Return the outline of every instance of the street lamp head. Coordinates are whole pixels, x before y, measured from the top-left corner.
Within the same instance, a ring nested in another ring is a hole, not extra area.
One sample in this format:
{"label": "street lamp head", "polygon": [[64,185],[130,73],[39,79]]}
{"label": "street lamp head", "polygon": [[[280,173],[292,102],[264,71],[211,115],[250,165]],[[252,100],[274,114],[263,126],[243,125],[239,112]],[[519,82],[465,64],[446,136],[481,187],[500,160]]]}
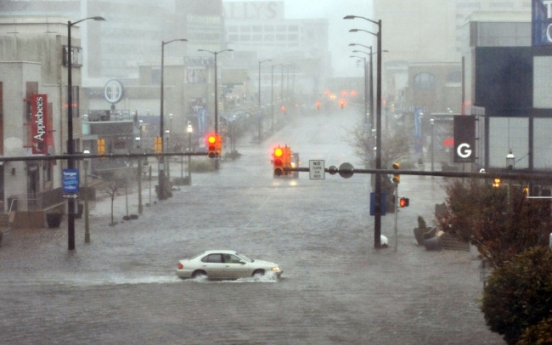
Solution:
{"label": "street lamp head", "polygon": [[188,124],[187,127],[187,131],[188,133],[192,133],[193,132],[193,128],[191,124]]}
{"label": "street lamp head", "polygon": [[357,16],[351,15],[346,15],[346,16],[342,18],[346,20],[350,19],[353,19]]}
{"label": "street lamp head", "polygon": [[360,30],[358,29],[350,29],[349,32],[357,32]]}
{"label": "street lamp head", "polygon": [[96,21],[105,21],[105,18],[104,18],[100,16],[96,16],[89,18]]}
{"label": "street lamp head", "polygon": [[511,170],[514,168],[515,162],[515,157],[513,153],[512,154],[512,149],[509,149],[509,152],[506,157],[506,164],[507,170]]}

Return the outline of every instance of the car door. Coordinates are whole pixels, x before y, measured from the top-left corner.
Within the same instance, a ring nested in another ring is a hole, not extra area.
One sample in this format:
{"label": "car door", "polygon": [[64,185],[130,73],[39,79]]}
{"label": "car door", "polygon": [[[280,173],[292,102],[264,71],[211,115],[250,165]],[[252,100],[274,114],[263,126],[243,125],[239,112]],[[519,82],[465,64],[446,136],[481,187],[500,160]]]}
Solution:
{"label": "car door", "polygon": [[214,279],[222,279],[223,275],[224,264],[221,253],[214,253],[208,255],[202,259],[203,264],[203,268],[206,272],[209,278]]}
{"label": "car door", "polygon": [[225,279],[235,279],[247,277],[250,277],[251,275],[247,266],[247,264],[244,264],[242,259],[235,255],[231,254],[223,254],[224,264],[224,270],[223,274]]}

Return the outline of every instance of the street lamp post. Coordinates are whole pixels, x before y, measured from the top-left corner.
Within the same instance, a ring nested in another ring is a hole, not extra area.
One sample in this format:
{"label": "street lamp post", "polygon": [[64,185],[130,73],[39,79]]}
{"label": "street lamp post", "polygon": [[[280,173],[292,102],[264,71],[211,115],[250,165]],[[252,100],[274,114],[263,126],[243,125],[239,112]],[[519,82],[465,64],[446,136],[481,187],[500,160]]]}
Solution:
{"label": "street lamp post", "polygon": [[[141,182],[142,178],[142,168],[141,157],[138,157],[137,164],[137,169],[138,191],[138,212],[140,215],[143,213],[142,194],[142,186]],[[142,153],[141,146],[141,139],[142,141],[141,132],[141,125],[140,127],[140,136],[135,138],[135,140],[137,144],[138,153]]]}
{"label": "street lamp post", "polygon": [[[161,153],[163,153],[164,147],[163,139],[164,133],[164,49],[165,45],[169,44],[176,41],[186,42],[188,39],[174,39],[166,42],[164,41],[161,42],[161,75],[160,82],[161,86],[160,93],[160,124],[159,135],[161,142]],[[158,197],[160,201],[166,199],[165,192],[165,186],[164,163],[165,159],[162,155],[159,159],[158,170]]]}
{"label": "street lamp post", "polygon": [[[370,148],[372,142],[370,139],[371,129],[369,129],[369,124],[367,116],[367,106],[366,95],[367,89],[366,85],[367,65],[366,58],[360,56],[352,55],[349,57],[354,58],[356,58],[363,59],[364,71],[364,77],[365,105],[365,113],[363,121],[364,121],[364,131],[366,135],[368,144],[367,145],[367,149],[365,153],[365,160],[366,164],[370,161],[369,156],[371,153]],[[352,52],[360,52],[362,51],[355,50]]]}
{"label": "street lamp post", "polygon": [[197,50],[201,52],[206,52],[210,53],[214,55],[214,77],[215,99],[215,131],[217,134],[219,133],[218,128],[218,87],[217,66],[217,58],[218,54],[225,52],[231,52],[234,50],[232,49],[226,49],[219,51],[213,51],[201,49]]}
{"label": "street lamp post", "polygon": [[[167,167],[166,171],[166,181],[169,185],[171,180],[170,173],[170,158],[168,159],[166,159],[166,163]],[[166,129],[168,130],[165,130],[166,140],[166,152],[170,152],[170,130]]]}
{"label": "street lamp post", "polygon": [[[369,88],[370,92],[369,97],[365,97],[365,102],[369,100],[369,116],[370,130],[374,129],[374,109],[373,86],[373,53],[372,46],[369,46],[357,43],[352,43],[348,46],[361,46],[370,50],[370,53],[359,51],[352,51],[355,52],[361,52],[369,55],[369,70],[370,74],[369,79]],[[367,95],[367,90],[364,94]],[[365,82],[365,89],[366,87],[366,80]],[[365,75],[365,81],[366,79],[366,73]]]}
{"label": "street lamp post", "polygon": [[[514,169],[515,165],[515,157],[512,151],[512,149],[509,149],[509,152],[506,157],[506,168],[508,172],[510,172]],[[507,193],[508,191],[507,197],[509,206],[511,203],[511,195],[512,191],[511,190],[512,182],[511,178],[509,179],[508,180],[508,185]]]}
{"label": "street lamp post", "polygon": [[376,104],[377,108],[376,137],[376,165],[375,167],[378,172],[376,172],[375,191],[375,205],[374,238],[374,244],[375,248],[381,248],[381,175],[379,171],[381,168],[381,113],[382,91],[381,85],[382,57],[382,20],[375,21],[368,18],[352,15],[344,16],[344,19],[353,19],[358,18],[363,19],[377,25],[378,29],[377,34],[369,31],[356,29],[351,29],[350,32],[364,31],[377,37],[377,87]]}
{"label": "street lamp post", "polygon": [[[89,197],[88,178],[87,180],[89,165],[89,159],[85,157],[84,162],[84,183],[85,187],[84,206],[84,211],[85,239],[85,243],[90,243],[89,220],[89,207],[88,203]],[[91,152],[88,150],[83,151],[84,154],[88,154]]]}
{"label": "street lamp post", "polygon": [[[69,156],[67,165],[68,169],[75,169],[75,162],[72,156],[74,153],[73,130],[73,124],[72,120],[73,116],[72,109],[73,111],[72,88],[72,57],[73,59],[71,40],[71,27],[86,20],[104,21],[105,19],[100,16],[95,16],[82,19],[75,22],[68,21],[68,33],[67,56],[68,80],[67,99],[68,115],[67,122],[68,130],[67,149],[67,153]],[[69,197],[68,202],[68,250],[75,250],[75,199]]]}
{"label": "street lamp post", "polygon": [[271,59],[267,59],[265,60],[259,61],[259,65],[258,86],[258,132],[259,144],[261,143],[262,135],[262,128],[261,107],[261,65],[262,63],[272,61]]}
{"label": "street lamp post", "polygon": [[[191,153],[192,149],[191,141],[191,137],[193,130],[191,123],[188,123],[187,127],[188,139],[188,152]],[[191,169],[191,155],[188,155],[188,182],[191,187],[192,182]]]}
{"label": "street lamp post", "polygon": [[432,118],[430,119],[431,129],[431,170],[433,173],[434,169],[434,121],[435,123],[434,118]]}

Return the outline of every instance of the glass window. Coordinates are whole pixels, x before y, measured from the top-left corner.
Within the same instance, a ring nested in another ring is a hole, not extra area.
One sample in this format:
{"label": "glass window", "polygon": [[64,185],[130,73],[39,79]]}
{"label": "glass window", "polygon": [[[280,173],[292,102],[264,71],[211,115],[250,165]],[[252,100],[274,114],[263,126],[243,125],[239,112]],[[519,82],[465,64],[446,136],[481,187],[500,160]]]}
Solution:
{"label": "glass window", "polygon": [[431,91],[435,89],[435,77],[433,74],[429,73],[420,73],[414,76],[414,89],[418,91]]}
{"label": "glass window", "polygon": [[461,83],[462,79],[462,76],[461,71],[456,71],[449,73],[446,78],[446,83]]}
{"label": "glass window", "polygon": [[201,260],[204,262],[215,263],[222,263],[221,255],[219,254],[211,254]]}
{"label": "glass window", "polygon": [[265,33],[266,32],[273,32],[274,30],[274,26],[270,25],[266,26],[264,28]]}

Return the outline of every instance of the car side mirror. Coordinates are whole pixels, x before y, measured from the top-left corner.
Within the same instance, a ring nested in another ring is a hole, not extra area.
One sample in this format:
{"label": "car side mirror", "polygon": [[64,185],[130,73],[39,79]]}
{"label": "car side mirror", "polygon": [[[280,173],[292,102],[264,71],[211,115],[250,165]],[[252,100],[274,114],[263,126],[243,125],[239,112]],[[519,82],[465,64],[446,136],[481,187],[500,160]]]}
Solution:
{"label": "car side mirror", "polygon": [[243,265],[247,264],[246,263],[244,260],[240,260],[239,263]]}

